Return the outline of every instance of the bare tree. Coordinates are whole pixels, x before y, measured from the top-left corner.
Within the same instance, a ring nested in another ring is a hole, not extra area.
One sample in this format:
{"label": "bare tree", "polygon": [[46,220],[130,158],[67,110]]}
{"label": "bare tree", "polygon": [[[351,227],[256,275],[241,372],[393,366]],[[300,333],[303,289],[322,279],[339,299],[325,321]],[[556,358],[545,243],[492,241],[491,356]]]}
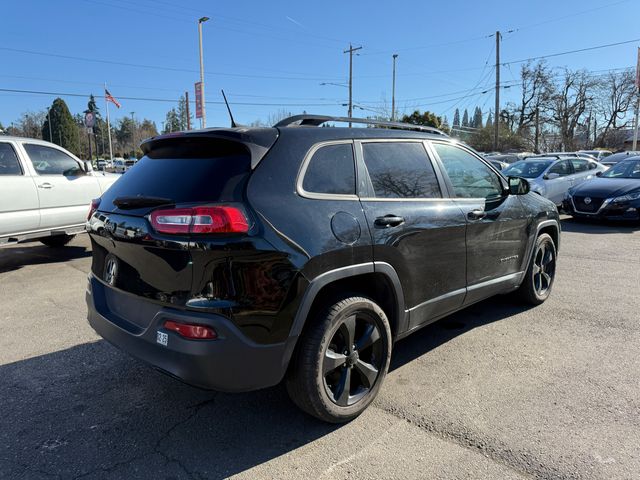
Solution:
{"label": "bare tree", "polygon": [[596,110],[598,117],[602,120],[601,125],[596,142],[596,146],[603,146],[611,143],[611,132],[628,127],[631,121],[627,114],[632,108],[633,102],[635,98],[635,78],[633,70],[627,70],[617,73],[611,72],[599,81],[596,87]]}
{"label": "bare tree", "polygon": [[46,115],[46,111],[35,112],[27,111],[21,115],[16,127],[22,137],[33,138],[42,139],[42,128]]}
{"label": "bare tree", "polygon": [[572,71],[565,69],[559,84],[550,99],[550,108],[551,120],[558,130],[563,148],[569,151],[575,149],[575,135],[577,127],[581,125],[581,121],[585,113],[592,104],[593,99],[590,95],[593,91],[595,80],[586,71]]}

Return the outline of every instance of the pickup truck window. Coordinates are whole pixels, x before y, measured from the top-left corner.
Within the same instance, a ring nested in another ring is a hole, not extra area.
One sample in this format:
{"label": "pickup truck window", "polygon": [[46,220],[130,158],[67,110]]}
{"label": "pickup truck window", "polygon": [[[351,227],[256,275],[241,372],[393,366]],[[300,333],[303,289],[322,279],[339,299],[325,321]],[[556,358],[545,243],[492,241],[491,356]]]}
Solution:
{"label": "pickup truck window", "polygon": [[22,169],[16,154],[13,148],[10,144],[6,143],[0,143],[0,175],[23,175]]}
{"label": "pickup truck window", "polygon": [[39,175],[71,175],[79,173],[81,169],[77,161],[63,152],[57,149],[41,145],[33,144],[24,144],[24,147],[31,160],[32,164]]}

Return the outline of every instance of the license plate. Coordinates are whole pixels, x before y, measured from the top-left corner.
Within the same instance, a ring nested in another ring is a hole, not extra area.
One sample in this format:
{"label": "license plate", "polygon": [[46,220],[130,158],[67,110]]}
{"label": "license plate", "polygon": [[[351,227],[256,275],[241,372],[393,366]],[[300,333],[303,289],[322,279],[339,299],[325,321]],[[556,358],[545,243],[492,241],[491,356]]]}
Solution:
{"label": "license plate", "polygon": [[164,346],[167,346],[168,342],[168,334],[160,331],[158,331],[157,334],[157,343],[158,343]]}

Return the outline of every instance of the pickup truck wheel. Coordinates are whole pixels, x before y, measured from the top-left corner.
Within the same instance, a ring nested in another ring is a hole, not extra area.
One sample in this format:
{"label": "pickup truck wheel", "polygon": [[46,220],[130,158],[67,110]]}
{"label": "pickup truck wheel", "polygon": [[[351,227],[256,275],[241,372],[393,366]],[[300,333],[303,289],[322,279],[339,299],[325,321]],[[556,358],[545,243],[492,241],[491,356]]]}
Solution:
{"label": "pickup truck wheel", "polygon": [[361,297],[349,297],[332,304],[322,313],[300,339],[286,382],[288,392],[293,402],[304,411],[326,422],[339,423],[349,421],[362,413],[377,395],[389,367],[392,344],[392,337],[388,320],[383,310],[372,300]]}
{"label": "pickup truck wheel", "polygon": [[523,281],[518,291],[519,297],[527,303],[534,305],[538,305],[544,302],[550,294],[553,284],[555,276],[557,255],[555,244],[551,236],[547,234],[541,234],[537,239],[534,248],[533,255]]}
{"label": "pickup truck wheel", "polygon": [[42,238],[41,237],[40,242],[47,246],[52,247],[61,247],[67,245],[76,235],[51,235],[53,236]]}

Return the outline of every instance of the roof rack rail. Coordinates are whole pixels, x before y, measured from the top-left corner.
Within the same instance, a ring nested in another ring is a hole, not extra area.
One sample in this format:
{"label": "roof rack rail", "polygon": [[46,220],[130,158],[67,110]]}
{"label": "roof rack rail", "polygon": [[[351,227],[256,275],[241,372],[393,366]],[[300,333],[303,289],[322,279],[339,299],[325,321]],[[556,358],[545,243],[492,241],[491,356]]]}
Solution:
{"label": "roof rack rail", "polygon": [[449,136],[437,128],[400,122],[382,121],[371,119],[318,115],[303,114],[301,115],[296,115],[283,119],[273,126],[277,128],[282,127],[298,126],[318,126],[331,121],[335,122],[356,123],[396,129],[419,131],[436,134],[444,136]]}

